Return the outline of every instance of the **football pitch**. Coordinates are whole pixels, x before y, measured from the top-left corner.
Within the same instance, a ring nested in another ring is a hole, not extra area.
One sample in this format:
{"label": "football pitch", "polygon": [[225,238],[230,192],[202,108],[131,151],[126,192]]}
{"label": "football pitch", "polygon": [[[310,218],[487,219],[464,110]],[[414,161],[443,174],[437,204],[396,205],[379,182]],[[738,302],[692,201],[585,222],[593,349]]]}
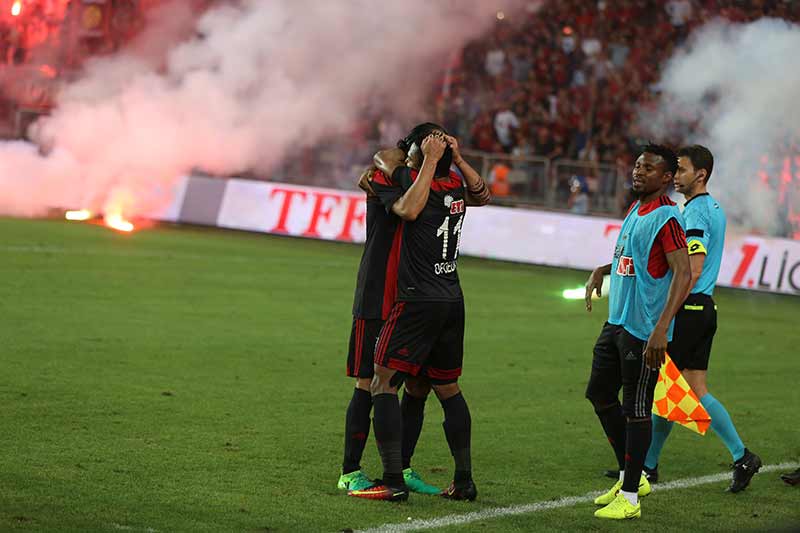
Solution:
{"label": "football pitch", "polygon": [[[661,479],[675,484],[642,500],[643,518],[633,523],[607,523],[594,518],[586,493],[607,489],[612,483],[601,472],[614,464],[613,453],[584,394],[593,344],[607,313],[605,299],[588,315],[581,301],[563,300],[561,290],[583,285],[584,272],[463,259],[459,268],[468,307],[462,386],[473,416],[473,467],[480,498],[472,504],[413,494],[405,505],[353,499],[336,489],[342,454],[344,414],[353,386],[344,373],[354,284],[361,248],[355,246],[207,229],[163,226],[124,236],[94,225],[0,219],[1,398],[0,531],[232,531],[259,532],[360,530],[444,517],[440,531],[722,531],[787,530],[800,525],[800,488],[784,486],[775,471],[758,474],[748,489],[737,495],[725,493],[730,456],[716,435],[700,436],[676,426],[662,454]],[[709,378],[710,390],[726,405],[746,444],[769,465],[798,461],[800,454],[798,332],[799,298],[718,290],[719,325]],[[426,419],[413,464],[427,481],[445,487],[453,473],[437,399],[427,402]],[[362,466],[369,475],[380,476],[379,456],[371,434]],[[726,480],[700,483],[697,478],[723,473]]]}

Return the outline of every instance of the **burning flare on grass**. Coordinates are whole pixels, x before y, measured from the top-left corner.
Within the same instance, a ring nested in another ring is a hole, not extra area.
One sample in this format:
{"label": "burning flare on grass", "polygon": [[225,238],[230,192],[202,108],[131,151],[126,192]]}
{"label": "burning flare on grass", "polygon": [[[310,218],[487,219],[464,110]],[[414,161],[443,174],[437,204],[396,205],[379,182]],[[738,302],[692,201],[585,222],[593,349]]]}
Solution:
{"label": "burning flare on grass", "polygon": [[105,224],[110,228],[114,229],[118,231],[127,233],[131,232],[135,229],[132,223],[124,219],[122,215],[118,213],[110,213],[105,215],[104,220]]}
{"label": "burning flare on grass", "polygon": [[[122,232],[129,233],[135,230],[134,224],[124,218],[119,209],[114,209],[108,211],[103,217],[103,223],[110,228]],[[65,219],[69,221],[91,221],[96,215],[90,210],[84,208],[79,210],[74,210],[66,211],[65,215]]]}
{"label": "burning flare on grass", "polygon": [[87,221],[93,217],[93,213],[85,208],[80,210],[73,210],[65,212],[65,219],[71,221]]}

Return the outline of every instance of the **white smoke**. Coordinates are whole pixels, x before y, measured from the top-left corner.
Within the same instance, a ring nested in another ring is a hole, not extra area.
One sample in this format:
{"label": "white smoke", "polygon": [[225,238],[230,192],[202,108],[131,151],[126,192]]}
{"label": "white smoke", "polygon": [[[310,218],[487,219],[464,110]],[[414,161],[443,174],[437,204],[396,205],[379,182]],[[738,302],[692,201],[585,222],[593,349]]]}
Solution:
{"label": "white smoke", "polygon": [[[169,21],[191,21],[190,14],[164,16],[127,52],[91,63],[85,77],[62,91],[55,111],[31,130],[38,146],[20,142],[0,144],[0,214],[34,216],[53,206],[89,207],[95,210],[122,209],[127,214],[141,213],[168,202],[169,184],[194,167],[221,174],[231,174],[255,168],[269,169],[298,146],[309,146],[323,137],[347,130],[362,111],[369,95],[379,91],[399,109],[412,109],[428,96],[449,54],[492,27],[499,7],[509,11],[516,0],[410,0],[379,2],[368,0],[244,0],[212,9],[201,16],[192,35],[175,45],[176,37],[185,38],[186,28]],[[171,7],[180,11],[180,1]]]}
{"label": "white smoke", "polygon": [[[773,234],[784,233],[788,211],[800,212],[800,158],[794,164],[796,175],[791,186],[781,185],[781,176],[785,177],[784,162],[796,159],[800,137],[800,26],[776,19],[762,19],[748,24],[736,24],[717,20],[698,30],[683,48],[668,61],[659,85],[663,91],[659,115],[651,124],[651,133],[657,135],[672,125],[699,121],[699,126],[687,140],[708,146],[715,157],[715,166],[709,187],[721,200],[730,220],[744,229]],[[763,172],[771,175],[766,183],[762,180]]]}

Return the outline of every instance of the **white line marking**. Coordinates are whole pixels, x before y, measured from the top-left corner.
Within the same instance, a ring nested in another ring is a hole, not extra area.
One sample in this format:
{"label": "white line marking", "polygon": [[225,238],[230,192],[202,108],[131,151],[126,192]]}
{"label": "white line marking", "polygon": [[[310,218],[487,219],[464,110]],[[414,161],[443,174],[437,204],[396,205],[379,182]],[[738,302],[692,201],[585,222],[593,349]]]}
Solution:
{"label": "white line marking", "polygon": [[[574,506],[578,504],[591,502],[603,492],[593,492],[580,496],[574,496],[557,499],[526,504],[503,507],[489,508],[469,513],[449,515],[437,518],[413,520],[405,523],[385,524],[375,528],[357,531],[356,533],[393,533],[431,529],[464,524],[496,518],[537,512]],[[652,486],[654,492],[682,489],[729,480],[731,476],[730,472],[699,477],[680,479],[665,483],[656,484]],[[759,473],[796,469],[800,464],[791,462],[762,466]]]}

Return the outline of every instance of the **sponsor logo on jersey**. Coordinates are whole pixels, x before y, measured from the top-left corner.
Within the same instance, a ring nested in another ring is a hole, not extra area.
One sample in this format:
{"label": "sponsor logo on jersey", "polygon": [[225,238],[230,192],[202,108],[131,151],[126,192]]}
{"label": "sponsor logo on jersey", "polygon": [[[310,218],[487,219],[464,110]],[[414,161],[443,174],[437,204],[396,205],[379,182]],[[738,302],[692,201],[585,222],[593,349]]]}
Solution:
{"label": "sponsor logo on jersey", "polygon": [[434,270],[437,275],[448,274],[455,272],[457,268],[457,261],[448,261],[446,262],[434,263]]}
{"label": "sponsor logo on jersey", "polygon": [[452,200],[450,207],[450,215],[464,213],[465,209],[465,200],[461,199],[462,200]]}
{"label": "sponsor logo on jersey", "polygon": [[619,260],[616,271],[617,275],[624,276],[635,276],[635,272],[634,268],[633,257],[623,256],[618,259]]}

